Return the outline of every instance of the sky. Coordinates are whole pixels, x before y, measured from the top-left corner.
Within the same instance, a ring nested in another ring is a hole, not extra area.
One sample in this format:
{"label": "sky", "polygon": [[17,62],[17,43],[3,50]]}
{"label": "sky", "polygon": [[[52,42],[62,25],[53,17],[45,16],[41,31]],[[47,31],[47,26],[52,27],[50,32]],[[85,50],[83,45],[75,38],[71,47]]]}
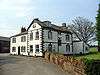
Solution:
{"label": "sky", "polygon": [[20,29],[22,26],[27,28],[31,22],[34,18],[39,18],[39,20],[43,21],[48,20],[55,24],[60,25],[63,23],[65,23],[70,24],[72,19],[74,19],[74,18],[79,16],[84,17],[89,19],[93,22],[95,23],[95,18],[97,13],[98,5],[100,1],[100,0],[0,0],[0,36],[10,37],[11,36],[16,35],[14,34],[20,33]]}

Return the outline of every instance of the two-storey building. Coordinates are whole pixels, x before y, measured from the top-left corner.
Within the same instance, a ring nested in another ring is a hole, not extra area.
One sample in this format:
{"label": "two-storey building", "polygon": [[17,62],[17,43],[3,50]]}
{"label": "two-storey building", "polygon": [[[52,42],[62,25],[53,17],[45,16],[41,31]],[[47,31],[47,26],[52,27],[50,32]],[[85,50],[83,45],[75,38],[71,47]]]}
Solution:
{"label": "two-storey building", "polygon": [[22,55],[37,56],[41,56],[43,55],[43,51],[46,51],[47,50],[51,52],[58,52],[64,54],[73,54],[73,53],[75,54],[73,43],[73,34],[70,29],[67,28],[65,23],[62,24],[62,26],[58,26],[53,24],[49,21],[43,21],[43,22],[37,19],[34,19],[31,23],[27,29],[23,28],[21,29],[21,33],[18,34],[11,37],[11,41],[10,52],[11,54]]}

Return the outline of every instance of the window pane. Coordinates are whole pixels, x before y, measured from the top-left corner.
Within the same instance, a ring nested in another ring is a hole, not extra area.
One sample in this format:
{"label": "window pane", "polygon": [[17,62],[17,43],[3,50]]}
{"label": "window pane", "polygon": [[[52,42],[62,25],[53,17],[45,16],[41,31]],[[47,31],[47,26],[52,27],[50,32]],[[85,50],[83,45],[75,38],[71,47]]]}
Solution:
{"label": "window pane", "polygon": [[23,37],[21,37],[21,42],[23,42]]}
{"label": "window pane", "polygon": [[12,38],[12,43],[16,43],[16,38]]}
{"label": "window pane", "polygon": [[36,52],[39,52],[39,45],[36,45],[35,48],[36,48]]}
{"label": "window pane", "polygon": [[33,45],[30,45],[30,52],[33,52]]}
{"label": "window pane", "polygon": [[25,42],[26,40],[26,36],[22,36],[21,38],[21,42]]}
{"label": "window pane", "polygon": [[16,47],[12,47],[12,52],[16,52]]}
{"label": "window pane", "polygon": [[66,41],[69,41],[70,39],[69,35],[66,35]]}
{"label": "window pane", "polygon": [[24,36],[24,43],[26,40],[26,36]]}
{"label": "window pane", "polygon": [[52,39],[52,32],[50,30],[48,33],[48,39]]}
{"label": "window pane", "polygon": [[30,33],[30,40],[33,40],[33,33]]}
{"label": "window pane", "polygon": [[39,32],[37,30],[36,35],[36,40],[39,40]]}
{"label": "window pane", "polygon": [[68,43],[66,46],[66,52],[70,52],[70,45]]}
{"label": "window pane", "polygon": [[23,45],[21,48],[21,52],[23,52]]}
{"label": "window pane", "polygon": [[26,48],[27,47],[23,46],[21,48],[21,52],[25,52]]}
{"label": "window pane", "polygon": [[48,44],[48,51],[52,52],[52,44]]}

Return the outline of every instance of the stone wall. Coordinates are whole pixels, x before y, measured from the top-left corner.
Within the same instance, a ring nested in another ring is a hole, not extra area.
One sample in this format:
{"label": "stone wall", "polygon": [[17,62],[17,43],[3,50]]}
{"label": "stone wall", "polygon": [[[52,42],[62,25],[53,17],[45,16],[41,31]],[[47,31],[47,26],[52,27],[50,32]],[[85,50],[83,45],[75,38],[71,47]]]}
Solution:
{"label": "stone wall", "polygon": [[64,56],[60,54],[52,53],[50,53],[46,52],[44,57],[46,60],[58,65],[64,70],[72,74],[73,75],[86,75],[84,70],[85,66],[82,60],[77,60],[73,58],[75,57],[69,56]]}

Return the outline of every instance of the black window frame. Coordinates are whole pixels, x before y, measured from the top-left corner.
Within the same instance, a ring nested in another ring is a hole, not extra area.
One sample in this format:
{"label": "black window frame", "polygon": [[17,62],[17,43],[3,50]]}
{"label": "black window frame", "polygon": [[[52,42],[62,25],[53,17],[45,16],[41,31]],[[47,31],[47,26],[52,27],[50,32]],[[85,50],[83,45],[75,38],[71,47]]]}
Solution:
{"label": "black window frame", "polygon": [[35,51],[36,53],[39,52],[39,45],[35,45]]}
{"label": "black window frame", "polygon": [[58,46],[62,46],[62,42],[61,37],[58,37]]}
{"label": "black window frame", "polygon": [[26,42],[26,36],[21,36],[21,42]]}
{"label": "black window frame", "polygon": [[12,43],[16,43],[16,38],[14,36],[12,39]]}
{"label": "black window frame", "polygon": [[51,30],[49,31],[48,32],[48,39],[52,40],[53,35]]}
{"label": "black window frame", "polygon": [[30,45],[30,52],[33,52],[33,45]]}
{"label": "black window frame", "polygon": [[22,46],[21,48],[21,52],[26,52],[26,46]]}
{"label": "black window frame", "polygon": [[70,44],[67,44],[66,47],[66,52],[70,52]]}
{"label": "black window frame", "polygon": [[48,51],[51,52],[52,52],[52,44],[50,44],[52,43],[48,44]]}
{"label": "black window frame", "polygon": [[70,41],[70,35],[68,33],[66,36],[66,41]]}
{"label": "black window frame", "polygon": [[12,52],[16,52],[16,47],[12,47]]}
{"label": "black window frame", "polygon": [[39,40],[39,31],[36,31],[35,34],[35,39],[38,40]]}
{"label": "black window frame", "polygon": [[33,40],[33,32],[31,32],[30,35],[30,40]]}

